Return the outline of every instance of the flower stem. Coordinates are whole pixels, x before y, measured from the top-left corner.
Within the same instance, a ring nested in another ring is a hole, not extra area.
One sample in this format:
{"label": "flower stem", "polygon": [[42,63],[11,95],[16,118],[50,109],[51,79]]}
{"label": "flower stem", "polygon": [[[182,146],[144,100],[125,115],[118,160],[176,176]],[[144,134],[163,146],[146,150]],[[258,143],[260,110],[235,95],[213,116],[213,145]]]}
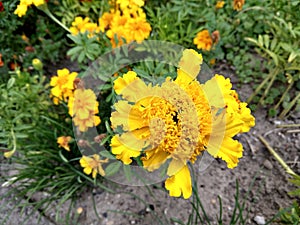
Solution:
{"label": "flower stem", "polygon": [[258,137],[262,143],[266,146],[269,151],[274,157],[281,165],[285,170],[287,173],[293,176],[297,176],[297,175],[285,162],[277,153],[269,144],[263,137],[259,135]]}
{"label": "flower stem", "polygon": [[70,28],[68,28],[57,19],[50,11],[47,5],[48,4],[44,4],[37,7],[37,8],[44,12],[47,15],[55,22],[58,24],[64,29],[68,32],[71,33],[69,29]]}

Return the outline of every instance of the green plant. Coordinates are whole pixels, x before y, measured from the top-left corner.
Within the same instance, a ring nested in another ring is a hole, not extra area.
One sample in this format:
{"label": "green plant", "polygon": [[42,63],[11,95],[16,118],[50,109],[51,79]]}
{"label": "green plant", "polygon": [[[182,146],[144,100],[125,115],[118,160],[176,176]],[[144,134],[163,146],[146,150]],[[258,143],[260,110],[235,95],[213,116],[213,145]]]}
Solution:
{"label": "green plant", "polygon": [[[268,67],[269,69],[269,73],[262,82],[256,89],[252,95],[248,98],[248,102],[252,101],[254,97],[259,96],[258,104],[267,105],[274,105],[276,101],[268,101],[268,100],[277,98],[278,100],[276,105],[271,109],[274,115],[281,105],[283,109],[280,116],[282,118],[287,115],[290,110],[299,103],[300,93],[293,94],[291,90],[298,90],[300,79],[299,67],[300,59],[299,39],[300,35],[300,28],[298,25],[297,15],[295,18],[291,18],[286,12],[294,12],[298,4],[292,5],[290,4],[284,7],[283,10],[277,11],[280,16],[274,16],[272,21],[266,21],[270,29],[264,34],[258,35],[258,39],[250,38],[244,38],[253,43],[258,47],[257,52],[263,57],[268,59],[269,63]],[[277,86],[283,84],[286,88],[282,90],[276,88]],[[280,93],[273,94],[272,91],[275,89],[280,90]]]}
{"label": "green plant", "polygon": [[[58,219],[60,207],[68,200],[71,200],[71,207],[76,200],[78,195],[87,187],[93,184],[108,191],[113,191],[104,186],[101,179],[94,180],[83,173],[78,161],[82,155],[73,141],[70,145],[71,151],[69,152],[64,149],[58,147],[57,138],[62,135],[68,135],[72,136],[72,126],[71,121],[68,117],[64,106],[54,106],[49,97],[49,87],[45,82],[45,76],[17,71],[15,73],[11,73],[8,82],[0,84],[0,103],[2,109],[0,113],[0,146],[2,154],[7,158],[4,162],[8,166],[1,168],[2,175],[1,180],[7,181],[12,187],[3,197],[13,195],[17,197],[24,198],[25,202],[21,202],[15,206],[20,207],[23,211],[30,205],[44,214],[52,207],[56,201],[55,211]],[[39,193],[47,193],[47,197],[39,198],[34,197]],[[6,176],[3,173],[10,171],[12,166],[14,173]],[[9,213],[6,218],[2,218],[4,223],[9,217]]]}

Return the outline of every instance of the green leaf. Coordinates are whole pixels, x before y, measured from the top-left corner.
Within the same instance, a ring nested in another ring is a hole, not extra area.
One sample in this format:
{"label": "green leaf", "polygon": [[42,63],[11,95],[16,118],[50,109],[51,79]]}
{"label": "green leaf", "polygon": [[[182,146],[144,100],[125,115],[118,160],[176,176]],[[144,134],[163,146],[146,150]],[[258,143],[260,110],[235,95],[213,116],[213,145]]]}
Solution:
{"label": "green leaf", "polygon": [[114,160],[116,159],[114,155],[110,152],[106,150],[102,150],[104,151],[100,151],[99,154],[103,157]]}
{"label": "green leaf", "polygon": [[105,176],[111,176],[118,172],[122,164],[120,161],[115,161],[117,162],[110,163],[105,169]]}
{"label": "green leaf", "polygon": [[286,43],[280,43],[280,45],[285,51],[289,52],[293,51],[293,49],[291,45]]}
{"label": "green leaf", "polygon": [[79,52],[84,50],[83,49],[81,46],[77,46],[73,48],[68,51],[67,54],[69,56],[75,55],[79,53]]}
{"label": "green leaf", "polygon": [[263,47],[264,45],[263,39],[262,35],[259,35],[258,38],[258,43],[260,47]]}
{"label": "green leaf", "polygon": [[289,54],[288,63],[291,63],[296,57],[300,55],[298,52],[292,51],[290,55]]}
{"label": "green leaf", "polygon": [[131,181],[132,179],[132,174],[130,165],[127,165],[123,164],[123,168],[125,175],[126,179],[128,180],[126,181]]}
{"label": "green leaf", "polygon": [[268,56],[271,56],[274,61],[275,65],[278,66],[279,64],[279,60],[277,55],[273,52],[267,49],[264,50],[270,55]]}
{"label": "green leaf", "polygon": [[275,37],[273,40],[272,38],[270,49],[271,51],[275,51],[274,50],[277,45],[277,40]]}
{"label": "green leaf", "polygon": [[7,85],[7,89],[10,89],[14,84],[16,80],[14,77],[12,77],[8,80]]}
{"label": "green leaf", "polygon": [[269,35],[265,34],[266,35],[263,35],[264,40],[264,44],[266,48],[269,48],[270,44],[270,40]]}

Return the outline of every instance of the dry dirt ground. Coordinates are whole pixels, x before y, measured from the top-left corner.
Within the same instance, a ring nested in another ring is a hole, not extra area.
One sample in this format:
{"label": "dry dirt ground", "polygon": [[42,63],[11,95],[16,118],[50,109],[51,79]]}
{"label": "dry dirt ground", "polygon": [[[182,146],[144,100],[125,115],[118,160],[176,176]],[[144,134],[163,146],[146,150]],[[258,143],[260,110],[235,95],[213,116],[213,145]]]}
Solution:
{"label": "dry dirt ground", "polygon": [[[283,120],[276,118],[268,118],[264,109],[260,108],[255,114],[256,120],[256,125],[249,133],[238,136],[244,147],[244,156],[240,161],[238,167],[232,170],[227,168],[224,162],[214,159],[206,170],[199,172],[197,164],[194,166],[200,198],[207,213],[213,224],[217,224],[217,216],[219,212],[218,195],[223,199],[223,224],[228,224],[233,212],[236,188],[236,179],[239,183],[241,200],[245,199],[246,193],[253,182],[250,193],[246,200],[246,204],[249,214],[247,224],[257,224],[254,220],[255,216],[262,216],[267,220],[273,217],[279,209],[290,205],[293,200],[300,202],[299,199],[291,197],[286,193],[296,188],[288,182],[289,177],[259,140],[257,135],[262,135],[295,172],[300,174],[300,135],[299,128],[275,128],[279,124],[300,124],[300,113],[294,113]],[[164,224],[177,224],[173,222],[167,222],[165,218],[177,218],[185,222],[192,210],[191,200],[186,200],[179,198],[171,198],[162,188],[162,183],[155,186],[142,187],[130,186],[117,186],[122,192],[111,194],[98,189],[90,190],[82,194],[71,213],[76,214],[77,207],[82,207],[83,211],[77,220],[66,222],[54,222],[54,212],[47,212],[46,216],[42,216],[40,221],[36,221],[39,213],[28,207],[22,215],[19,209],[14,209],[13,213],[7,222],[3,223],[4,218],[12,209],[14,205],[8,202],[13,196],[0,198],[0,224],[13,225],[17,224],[36,225],[70,224],[91,225],[116,225],[137,224],[141,225]],[[243,101],[252,92],[249,84],[237,89]],[[0,186],[0,197],[9,189]],[[233,73],[227,72],[232,81],[236,83],[236,78]],[[92,198],[95,198],[95,205],[98,215],[95,214]],[[62,214],[66,214],[66,210],[62,210]],[[135,197],[139,196],[144,202]],[[16,203],[22,199],[15,199]],[[30,219],[25,221],[26,216]]]}

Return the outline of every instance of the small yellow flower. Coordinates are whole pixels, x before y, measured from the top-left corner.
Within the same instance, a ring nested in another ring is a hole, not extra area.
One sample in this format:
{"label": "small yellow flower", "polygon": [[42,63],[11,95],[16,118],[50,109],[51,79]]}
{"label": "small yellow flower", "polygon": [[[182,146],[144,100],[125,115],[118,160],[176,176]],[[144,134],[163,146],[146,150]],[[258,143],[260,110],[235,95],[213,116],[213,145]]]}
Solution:
{"label": "small yellow flower", "polygon": [[72,22],[72,26],[70,27],[70,31],[73,35],[77,35],[79,33],[83,33],[88,32],[88,37],[92,37],[94,34],[99,32],[100,31],[100,27],[95,23],[90,22],[90,18],[89,17],[85,17],[84,19],[81,17],[76,17],[74,21]]}
{"label": "small yellow flower", "polygon": [[45,4],[45,0],[20,0],[19,6],[18,4],[16,11],[15,9],[14,14],[16,14],[20,17],[24,16],[26,14],[28,7],[32,5],[32,4],[38,7],[39,6]]}
{"label": "small yellow flower", "polygon": [[223,7],[225,3],[225,1],[217,1],[216,6],[215,4],[216,9],[218,9],[223,8]]}
{"label": "small yellow flower", "polygon": [[77,75],[77,72],[75,72],[69,73],[71,72],[67,69],[65,68],[61,70],[57,70],[57,76],[53,76],[50,81],[50,86],[54,87],[51,90],[51,95],[53,98],[54,103],[57,103],[57,99],[66,101],[73,96],[74,82],[75,79]]}
{"label": "small yellow flower", "polygon": [[25,15],[27,11],[28,6],[24,4],[20,4],[16,7],[18,8],[14,11],[14,14],[18,15],[18,17],[21,17]]}
{"label": "small yellow flower", "polygon": [[95,179],[98,173],[99,174],[102,176],[105,176],[105,172],[102,167],[103,162],[104,163],[106,163],[110,160],[106,159],[104,160],[100,159],[100,156],[96,154],[95,153],[92,157],[86,156],[83,155],[81,159],[80,160],[80,165],[85,169],[82,171],[88,175],[90,175],[92,172],[92,177]]}
{"label": "small yellow flower", "polygon": [[199,32],[198,32],[196,36],[193,41],[194,44],[198,46],[197,47],[198,49],[202,49],[206,51],[210,51],[212,47],[213,43],[212,37],[211,36],[208,30],[203,30]]}
{"label": "small yellow flower", "polygon": [[233,2],[233,6],[234,10],[238,11],[242,10],[242,8],[245,2],[245,0],[234,0]]}
{"label": "small yellow flower", "polygon": [[70,99],[68,103],[69,113],[73,118],[74,123],[79,129],[82,132],[86,131],[89,127],[93,127],[99,125],[101,121],[99,116],[95,116],[98,112],[98,108],[99,104],[97,101],[95,93],[90,89],[76,89],[74,92],[74,96]]}
{"label": "small yellow flower", "polygon": [[70,142],[72,138],[69,136],[62,136],[57,138],[57,142],[59,145],[59,147],[61,147],[68,151],[70,151],[69,142]]}

